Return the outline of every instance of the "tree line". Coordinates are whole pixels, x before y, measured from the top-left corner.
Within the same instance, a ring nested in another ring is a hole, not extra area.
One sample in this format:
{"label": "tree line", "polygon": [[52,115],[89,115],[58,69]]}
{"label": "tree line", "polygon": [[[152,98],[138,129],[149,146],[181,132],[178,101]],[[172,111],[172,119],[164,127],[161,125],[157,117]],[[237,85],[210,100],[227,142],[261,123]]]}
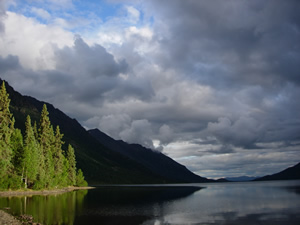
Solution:
{"label": "tree line", "polygon": [[4,190],[25,188],[36,189],[48,189],[65,187],[70,186],[88,186],[84,178],[82,171],[76,168],[76,160],[74,150],[70,144],[66,151],[62,147],[64,143],[62,139],[63,136],[58,125],[54,131],[49,118],[49,114],[45,103],[40,116],[39,127],[36,122],[32,123],[30,116],[28,114],[25,124],[25,131],[23,135],[20,129],[14,127],[15,120],[9,108],[10,104],[9,94],[7,93],[4,80],[0,90],[0,189]]}

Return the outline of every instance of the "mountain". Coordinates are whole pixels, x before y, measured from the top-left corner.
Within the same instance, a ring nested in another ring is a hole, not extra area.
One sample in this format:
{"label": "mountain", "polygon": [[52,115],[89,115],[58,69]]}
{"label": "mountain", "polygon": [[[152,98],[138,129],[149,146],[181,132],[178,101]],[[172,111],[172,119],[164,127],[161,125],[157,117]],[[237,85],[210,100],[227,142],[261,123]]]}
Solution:
{"label": "mountain", "polygon": [[226,177],[225,179],[229,181],[239,182],[250,181],[260,178],[258,177],[253,177],[245,176],[241,176],[239,177]]}
{"label": "mountain", "polygon": [[165,178],[169,180],[180,182],[206,182],[211,181],[196,175],[190,171],[184,166],[178,163],[169,157],[160,152],[149,149],[142,146],[138,144],[129,144],[123,141],[119,141],[115,140],[99,130],[100,129],[93,129],[88,131],[89,133],[99,141],[99,143],[106,147],[127,157],[136,162],[140,163],[148,169],[155,174],[158,174]]}
{"label": "mountain", "polygon": [[[50,120],[54,127],[59,125],[61,131],[64,135],[63,141],[65,141],[64,150],[69,143],[74,147],[77,161],[77,167],[82,169],[85,177],[89,184],[117,184],[160,183],[185,182],[195,182],[194,176],[190,175],[193,179],[188,178],[184,180],[173,177],[172,178],[155,173],[142,163],[116,151],[110,149],[98,140],[96,139],[80,125],[76,119],[72,119],[49,103],[43,102],[29,96],[24,96],[17,92],[6,82],[6,88],[11,100],[10,109],[16,119],[15,127],[21,129],[23,133],[25,129],[25,122],[27,115],[31,116],[32,121],[39,122],[40,113],[44,104],[47,105]],[[180,170],[178,165],[174,170],[178,171]],[[182,166],[181,169],[185,171],[188,170]],[[172,166],[167,169],[173,170]]]}
{"label": "mountain", "polygon": [[277,180],[289,180],[300,179],[300,163],[297,164],[297,165],[290,167],[278,173],[272,175],[268,175],[254,180],[255,181],[260,181]]}

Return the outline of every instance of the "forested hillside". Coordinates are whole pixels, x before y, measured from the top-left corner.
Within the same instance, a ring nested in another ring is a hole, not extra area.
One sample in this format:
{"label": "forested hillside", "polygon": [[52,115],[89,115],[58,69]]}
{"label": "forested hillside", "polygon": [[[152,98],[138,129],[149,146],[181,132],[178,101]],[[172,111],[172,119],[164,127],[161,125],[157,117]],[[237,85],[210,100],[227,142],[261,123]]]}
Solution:
{"label": "forested hillside", "polygon": [[86,186],[87,184],[84,179],[82,171],[76,169],[76,161],[73,147],[69,145],[67,150],[62,148],[63,142],[63,134],[61,134],[59,126],[54,129],[50,122],[46,105],[44,105],[40,117],[39,126],[36,121],[33,124],[28,114],[25,124],[24,136],[19,128],[15,128],[15,119],[13,115],[10,111],[10,100],[9,95],[6,90],[5,84],[3,81],[0,91],[0,180],[0,189],[18,189],[22,188],[45,189],[72,186]]}

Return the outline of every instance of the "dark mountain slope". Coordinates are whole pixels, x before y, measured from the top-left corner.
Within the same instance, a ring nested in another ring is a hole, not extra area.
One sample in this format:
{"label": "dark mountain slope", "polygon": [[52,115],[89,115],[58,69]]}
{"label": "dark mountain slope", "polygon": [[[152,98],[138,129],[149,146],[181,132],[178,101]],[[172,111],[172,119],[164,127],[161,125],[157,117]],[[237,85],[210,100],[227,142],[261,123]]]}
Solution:
{"label": "dark mountain slope", "polygon": [[117,141],[97,129],[93,129],[88,132],[97,139],[102,145],[131,159],[142,164],[144,166],[156,174],[159,174],[165,178],[169,180],[180,182],[208,182],[209,180],[201,177],[191,172],[185,167],[167,156],[159,152],[154,151],[137,144],[129,144],[125,142],[121,141]]}
{"label": "dark mountain slope", "polygon": [[[33,121],[39,122],[40,113],[42,109],[43,104],[46,104],[48,109],[51,122],[54,126],[59,125],[62,133],[64,134],[65,150],[68,143],[72,144],[75,149],[78,167],[82,169],[87,180],[90,184],[111,183],[162,183],[171,182],[152,172],[140,164],[116,152],[110,150],[103,146],[94,138],[74,119],[72,119],[59,110],[55,108],[50,104],[36,100],[37,99],[27,96],[23,96],[6,83],[6,87],[11,101],[10,108],[16,120],[15,127],[20,128],[23,132],[27,115],[30,115]],[[1,78],[0,81],[2,83]]]}
{"label": "dark mountain slope", "polygon": [[[16,120],[15,127],[19,128],[24,131],[26,116],[30,115],[32,120],[38,123],[43,104],[46,104],[48,109],[51,122],[54,126],[59,125],[62,133],[64,134],[65,148],[69,143],[74,146],[76,155],[78,168],[82,169],[87,180],[91,184],[99,184],[103,183],[108,184],[126,183],[130,184],[135,183],[159,183],[182,182],[182,178],[178,179],[176,177],[161,175],[137,160],[125,154],[121,154],[117,151],[113,151],[108,148],[108,144],[102,143],[102,144],[91,135],[74,119],[72,119],[58,109],[54,108],[51,104],[43,102],[28,96],[23,96],[6,83],[6,87],[11,99],[11,106],[10,108]],[[195,175],[190,172],[185,167],[181,166],[182,170],[186,170],[191,174],[189,178],[185,179],[186,182],[195,182]],[[174,170],[177,171],[179,167],[174,167]],[[168,166],[168,170],[172,170],[172,168]]]}
{"label": "dark mountain slope", "polygon": [[297,165],[290,167],[278,173],[272,175],[268,175],[257,179],[254,180],[256,181],[260,181],[277,180],[289,180],[300,179],[300,163],[297,164]]}

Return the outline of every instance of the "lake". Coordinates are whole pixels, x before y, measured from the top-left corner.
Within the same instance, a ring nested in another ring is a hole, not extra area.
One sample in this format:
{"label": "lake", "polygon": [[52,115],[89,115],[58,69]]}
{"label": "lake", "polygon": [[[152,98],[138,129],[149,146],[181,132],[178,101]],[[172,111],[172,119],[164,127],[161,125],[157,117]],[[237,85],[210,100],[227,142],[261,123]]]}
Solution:
{"label": "lake", "polygon": [[141,224],[147,225],[176,224],[215,224],[230,225],[241,224],[245,225],[260,224],[280,225],[285,224],[294,225],[300,225],[300,180],[295,181],[277,181],[233,183],[209,183],[182,185],[120,186],[103,186],[90,190],[80,190],[64,194],[48,196],[16,197],[0,197],[0,208],[9,207],[11,213],[16,215],[25,214],[31,214],[39,222],[43,224],[110,224],[134,225]]}

